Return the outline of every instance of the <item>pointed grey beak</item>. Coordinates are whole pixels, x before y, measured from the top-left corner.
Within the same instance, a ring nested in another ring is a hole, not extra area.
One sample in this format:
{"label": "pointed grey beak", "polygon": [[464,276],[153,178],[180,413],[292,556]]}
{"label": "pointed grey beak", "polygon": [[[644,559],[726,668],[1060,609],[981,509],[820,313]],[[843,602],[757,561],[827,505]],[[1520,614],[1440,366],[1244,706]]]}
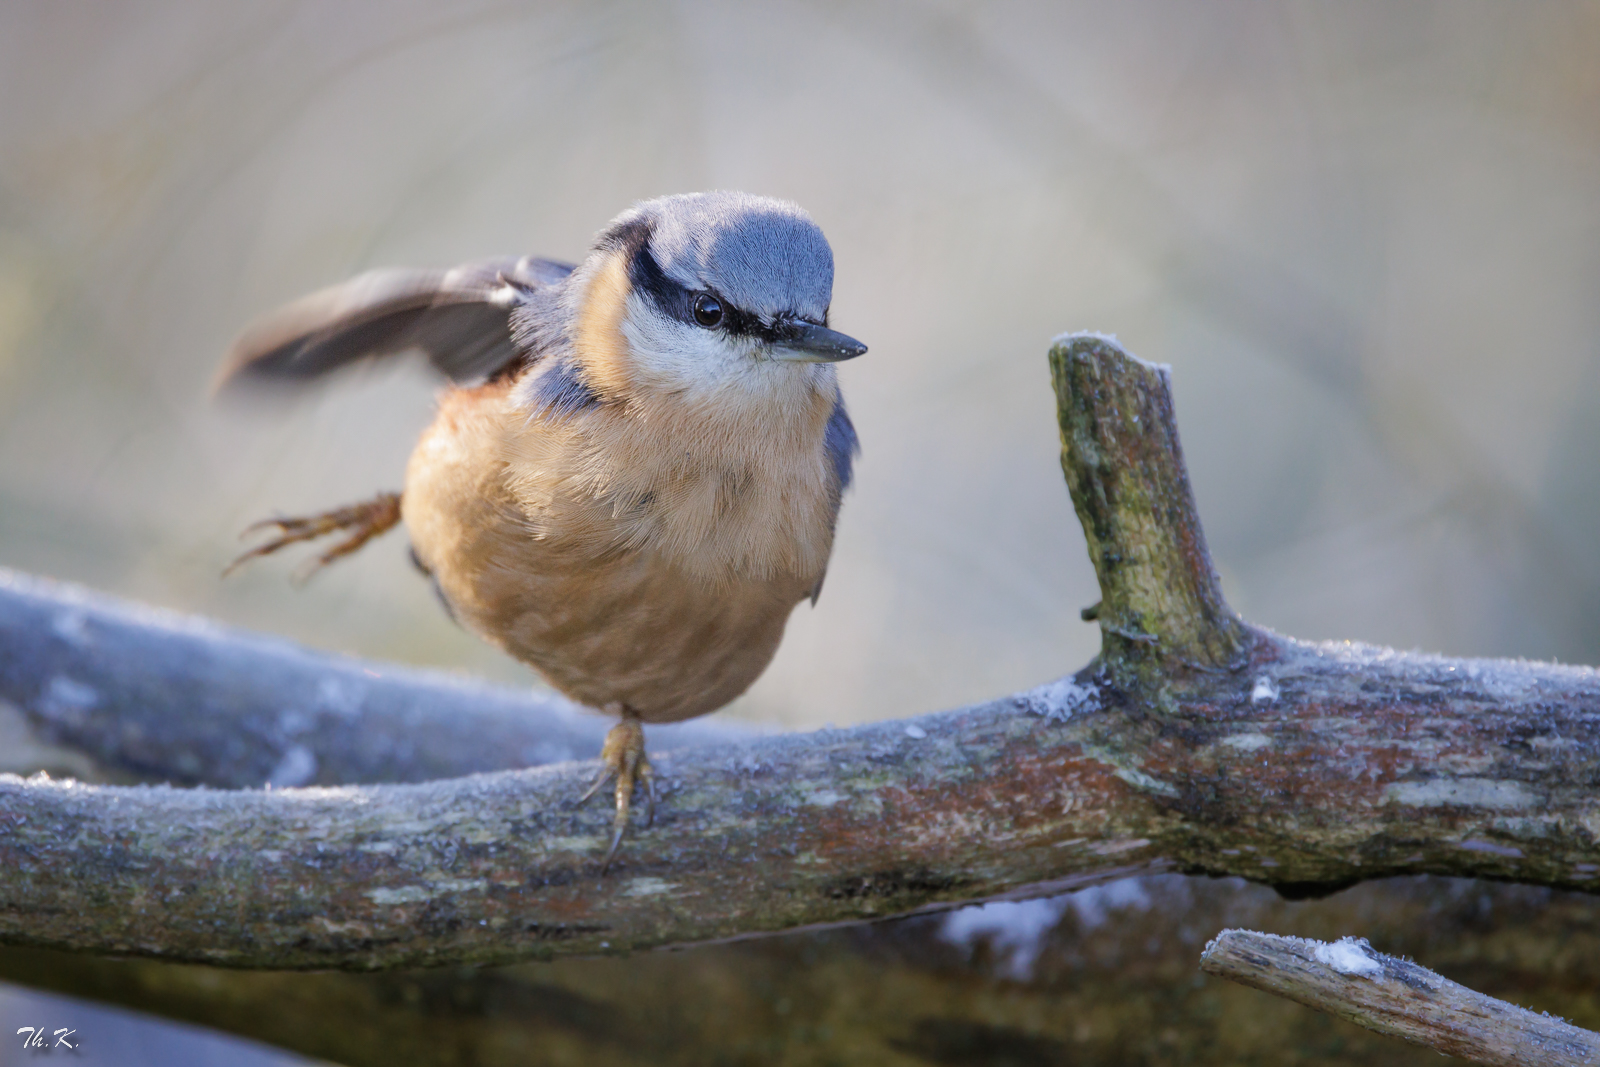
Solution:
{"label": "pointed grey beak", "polygon": [[837,362],[854,358],[865,353],[868,346],[842,333],[806,322],[788,322],[783,325],[778,338],[773,341],[770,351],[771,358],[779,360],[810,362]]}

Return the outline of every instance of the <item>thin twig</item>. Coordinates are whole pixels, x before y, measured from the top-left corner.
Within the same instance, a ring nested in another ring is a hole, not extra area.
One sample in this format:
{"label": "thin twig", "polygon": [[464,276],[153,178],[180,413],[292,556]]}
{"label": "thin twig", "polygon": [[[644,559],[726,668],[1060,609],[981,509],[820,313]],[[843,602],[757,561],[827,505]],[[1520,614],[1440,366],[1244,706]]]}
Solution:
{"label": "thin twig", "polygon": [[1272,993],[1381,1033],[1479,1063],[1507,1067],[1575,1067],[1600,1063],[1600,1035],[1466,988],[1412,962],[1377,952],[1363,939],[1347,937],[1334,944],[1231,928],[1220,933],[1203,951],[1200,967],[1207,973]]}

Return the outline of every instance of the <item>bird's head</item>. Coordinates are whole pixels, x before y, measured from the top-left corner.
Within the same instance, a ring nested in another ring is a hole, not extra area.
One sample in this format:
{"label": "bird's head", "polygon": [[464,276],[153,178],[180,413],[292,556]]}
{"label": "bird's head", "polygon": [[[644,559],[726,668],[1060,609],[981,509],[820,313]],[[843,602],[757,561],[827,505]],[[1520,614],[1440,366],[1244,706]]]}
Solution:
{"label": "bird's head", "polygon": [[816,378],[821,369],[811,366],[851,359],[867,351],[865,345],[827,326],[833,276],[832,252],[820,229],[801,208],[791,203],[734,192],[712,192],[670,196],[643,202],[620,215],[602,233],[572,292],[573,334],[588,373],[602,379],[623,375],[634,384],[680,392],[717,391],[734,381],[774,384],[773,376]]}

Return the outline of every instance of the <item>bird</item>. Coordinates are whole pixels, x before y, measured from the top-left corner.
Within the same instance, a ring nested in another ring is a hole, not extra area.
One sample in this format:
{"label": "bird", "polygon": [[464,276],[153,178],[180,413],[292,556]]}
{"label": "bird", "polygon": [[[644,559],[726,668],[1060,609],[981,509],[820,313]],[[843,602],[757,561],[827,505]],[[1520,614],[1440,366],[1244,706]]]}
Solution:
{"label": "bird", "polygon": [[866,345],[829,327],[834,268],[832,249],[813,218],[792,202],[729,190],[665,196],[636,203],[600,230],[581,264],[525,256],[484,259],[445,270],[377,269],[295,301],[246,328],[228,352],[217,380],[221,392],[296,387],[358,362],[419,350],[448,381],[406,467],[402,491],[302,518],[272,518],[249,528],[274,534],[228,567],[332,534],[344,536],[311,563],[315,571],[404,522],[414,561],[458,624],[533,668],[561,694],[618,718],[602,746],[600,771],[582,801],[614,781],[615,809],[602,875],[619,853],[635,791],[643,791],[647,826],[656,806],[642,724],[674,722],[716,711],[744,692],[771,663],[793,608],[821,593],[841,505],[860,447],[833,365],[865,354]]}

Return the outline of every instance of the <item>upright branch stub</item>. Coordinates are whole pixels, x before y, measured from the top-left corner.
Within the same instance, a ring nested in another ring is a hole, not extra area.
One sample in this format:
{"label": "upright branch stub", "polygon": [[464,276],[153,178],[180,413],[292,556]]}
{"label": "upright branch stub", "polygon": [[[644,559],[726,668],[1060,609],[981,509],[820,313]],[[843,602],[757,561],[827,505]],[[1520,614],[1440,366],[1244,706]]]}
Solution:
{"label": "upright branch stub", "polygon": [[1058,337],[1049,354],[1062,440],[1062,466],[1100,584],[1102,599],[1098,609],[1103,663],[1122,685],[1170,677],[1187,667],[1210,671],[1244,665],[1252,640],[1251,630],[1225,602],[1206,546],[1181,450],[1172,402],[1169,369],[1128,356],[1116,342],[1098,334],[1078,333]]}

